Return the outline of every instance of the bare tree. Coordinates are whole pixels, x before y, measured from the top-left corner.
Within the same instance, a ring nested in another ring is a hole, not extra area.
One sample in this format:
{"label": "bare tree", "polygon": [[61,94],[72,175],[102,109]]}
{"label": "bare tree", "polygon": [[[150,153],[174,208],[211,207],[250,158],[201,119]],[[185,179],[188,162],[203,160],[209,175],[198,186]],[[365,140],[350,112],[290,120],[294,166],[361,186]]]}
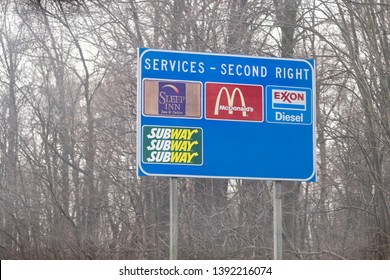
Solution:
{"label": "bare tree", "polygon": [[[389,159],[390,135],[389,88],[390,82],[389,5],[384,1],[225,0],[205,0],[115,1],[5,0],[0,5],[0,253],[1,258],[47,259],[168,259],[169,237],[169,207],[168,178],[136,177],[137,47],[145,47],[253,55],[315,58],[317,74],[317,129],[318,171],[316,183],[289,182],[284,184],[284,257],[291,259],[389,259],[390,216],[389,211]],[[272,259],[272,183],[252,180],[180,178],[179,183],[179,258],[188,259]]]}

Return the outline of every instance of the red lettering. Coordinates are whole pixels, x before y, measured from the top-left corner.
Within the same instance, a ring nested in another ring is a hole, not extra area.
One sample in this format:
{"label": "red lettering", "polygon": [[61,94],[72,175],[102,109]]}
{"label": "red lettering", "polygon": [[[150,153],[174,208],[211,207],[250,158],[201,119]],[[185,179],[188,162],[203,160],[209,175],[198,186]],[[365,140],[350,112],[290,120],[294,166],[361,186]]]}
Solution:
{"label": "red lettering", "polygon": [[305,100],[305,96],[304,93],[299,93],[286,91],[282,92],[276,91],[274,93],[274,98],[283,101],[281,102],[286,102],[291,103],[296,100],[299,101],[303,101]]}
{"label": "red lettering", "polygon": [[291,103],[291,100],[289,98],[290,93],[287,91],[283,92],[282,93],[282,101],[286,101],[290,103]]}

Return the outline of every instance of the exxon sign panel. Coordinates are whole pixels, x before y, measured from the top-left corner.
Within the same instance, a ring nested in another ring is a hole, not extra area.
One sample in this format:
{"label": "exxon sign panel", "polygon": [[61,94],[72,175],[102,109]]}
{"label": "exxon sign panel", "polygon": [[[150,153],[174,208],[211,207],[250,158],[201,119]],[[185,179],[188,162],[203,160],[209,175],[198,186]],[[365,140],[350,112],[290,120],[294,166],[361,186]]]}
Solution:
{"label": "exxon sign panel", "polygon": [[205,53],[201,53],[147,49],[138,49],[138,111],[137,115],[138,129],[137,163],[139,176],[205,177],[214,178],[238,178],[271,180],[314,181],[316,176],[315,163],[315,92],[314,61],[307,60],[271,58]]}

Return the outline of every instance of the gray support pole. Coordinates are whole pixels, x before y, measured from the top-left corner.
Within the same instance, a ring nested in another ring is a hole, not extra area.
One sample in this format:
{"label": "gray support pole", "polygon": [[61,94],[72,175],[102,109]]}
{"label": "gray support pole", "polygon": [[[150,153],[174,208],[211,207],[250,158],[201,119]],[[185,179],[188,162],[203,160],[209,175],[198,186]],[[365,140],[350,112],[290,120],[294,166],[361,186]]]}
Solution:
{"label": "gray support pole", "polygon": [[177,178],[171,177],[170,180],[170,260],[177,260],[178,258],[178,195]]}
{"label": "gray support pole", "polygon": [[274,209],[273,213],[274,223],[274,260],[282,260],[282,208],[281,185],[281,181],[275,181],[274,184]]}

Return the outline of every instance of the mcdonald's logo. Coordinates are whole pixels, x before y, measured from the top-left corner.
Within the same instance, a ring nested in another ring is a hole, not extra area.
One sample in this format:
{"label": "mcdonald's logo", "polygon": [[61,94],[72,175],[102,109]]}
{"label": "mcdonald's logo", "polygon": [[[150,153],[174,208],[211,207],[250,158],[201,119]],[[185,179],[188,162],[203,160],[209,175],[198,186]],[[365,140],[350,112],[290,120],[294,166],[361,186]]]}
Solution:
{"label": "mcdonald's logo", "polygon": [[[242,115],[246,117],[247,115],[246,109],[253,111],[253,107],[246,107],[245,104],[245,100],[241,91],[240,88],[236,87],[233,90],[232,95],[230,95],[228,90],[226,87],[222,87],[219,91],[218,93],[214,111],[214,115],[218,115],[219,114],[220,106],[220,102],[221,96],[224,92],[225,93],[227,97],[227,101],[228,105],[226,108],[228,110],[228,114],[233,114],[233,112],[234,108],[238,108],[242,109]],[[239,107],[234,107],[234,100],[236,92],[240,95],[241,105],[243,106]],[[225,109],[225,106],[221,106],[222,109]]]}
{"label": "mcdonald's logo", "polygon": [[206,83],[206,118],[211,119],[246,121],[256,121],[260,122],[263,121],[263,90],[262,86],[250,85],[215,83]]}

